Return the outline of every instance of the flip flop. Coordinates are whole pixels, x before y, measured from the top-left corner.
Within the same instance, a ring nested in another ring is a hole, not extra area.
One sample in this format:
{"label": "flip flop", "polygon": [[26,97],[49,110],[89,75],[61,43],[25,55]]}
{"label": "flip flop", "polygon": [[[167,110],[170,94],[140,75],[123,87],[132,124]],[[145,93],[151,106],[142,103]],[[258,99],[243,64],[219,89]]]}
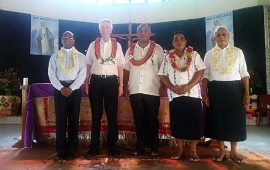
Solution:
{"label": "flip flop", "polygon": [[171,157],[172,160],[178,160],[184,158],[184,154],[182,154],[184,153],[172,156]]}
{"label": "flip flop", "polygon": [[218,162],[220,162],[226,160],[226,155],[222,156],[220,155],[215,156],[213,157],[213,161]]}
{"label": "flip flop", "polygon": [[201,159],[197,156],[190,156],[190,162],[199,162],[200,160]]}
{"label": "flip flop", "polygon": [[233,158],[231,156],[231,158],[235,163],[240,164],[244,164],[245,163],[242,158],[241,158],[237,156]]}

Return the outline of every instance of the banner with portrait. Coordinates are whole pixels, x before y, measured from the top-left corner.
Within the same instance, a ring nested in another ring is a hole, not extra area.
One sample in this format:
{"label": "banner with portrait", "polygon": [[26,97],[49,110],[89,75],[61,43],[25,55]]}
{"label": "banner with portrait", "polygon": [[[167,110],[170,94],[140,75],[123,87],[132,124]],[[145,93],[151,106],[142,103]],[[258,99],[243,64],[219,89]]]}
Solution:
{"label": "banner with portrait", "polygon": [[31,15],[31,35],[30,50],[30,54],[39,55],[49,55],[49,56],[55,52],[58,51],[59,41],[58,43],[59,31],[59,20],[57,19],[45,17]]}
{"label": "banner with portrait", "polygon": [[219,26],[224,26],[227,28],[230,35],[229,43],[233,45],[234,45],[234,40],[233,23],[233,14],[231,10],[230,12],[228,12],[216,15],[210,16],[205,18],[206,34],[206,51],[208,51],[214,47],[216,43],[215,44],[214,35],[215,37],[214,33],[215,29]]}

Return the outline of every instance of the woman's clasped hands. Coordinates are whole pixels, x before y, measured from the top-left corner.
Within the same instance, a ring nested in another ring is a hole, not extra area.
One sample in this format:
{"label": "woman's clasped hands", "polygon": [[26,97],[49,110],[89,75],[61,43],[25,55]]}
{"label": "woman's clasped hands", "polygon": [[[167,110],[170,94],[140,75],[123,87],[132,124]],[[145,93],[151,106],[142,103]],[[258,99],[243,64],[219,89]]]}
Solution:
{"label": "woman's clasped hands", "polygon": [[172,90],[173,92],[179,95],[184,94],[190,90],[189,85],[187,84],[183,85],[175,85]]}

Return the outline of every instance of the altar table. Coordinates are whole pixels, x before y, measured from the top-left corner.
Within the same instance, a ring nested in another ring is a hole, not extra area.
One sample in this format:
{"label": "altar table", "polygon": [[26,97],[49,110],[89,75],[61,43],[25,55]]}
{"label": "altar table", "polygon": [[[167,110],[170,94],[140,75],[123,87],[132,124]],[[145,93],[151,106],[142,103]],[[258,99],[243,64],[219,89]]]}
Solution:
{"label": "altar table", "polygon": [[[54,99],[53,100],[54,87],[49,83],[41,83],[37,84],[32,84],[29,88],[26,104],[27,111],[26,120],[24,142],[24,147],[32,147],[32,142],[34,139],[39,142],[55,145],[55,122]],[[119,140],[117,144],[124,147],[129,148],[134,147],[136,139],[135,128],[132,112],[129,100],[120,96],[118,104],[118,118]],[[91,117],[91,112],[89,100],[87,96],[84,91],[83,84],[81,88],[82,94],[81,107],[79,123],[79,145],[87,145],[90,143],[91,133],[91,126],[92,122]],[[177,146],[174,139],[170,134],[169,113],[169,105],[168,98],[161,98],[161,102],[158,117],[160,122],[159,129],[159,136],[161,140],[161,145]],[[101,138],[101,145],[106,143],[107,127],[107,120],[104,112],[101,122]]]}

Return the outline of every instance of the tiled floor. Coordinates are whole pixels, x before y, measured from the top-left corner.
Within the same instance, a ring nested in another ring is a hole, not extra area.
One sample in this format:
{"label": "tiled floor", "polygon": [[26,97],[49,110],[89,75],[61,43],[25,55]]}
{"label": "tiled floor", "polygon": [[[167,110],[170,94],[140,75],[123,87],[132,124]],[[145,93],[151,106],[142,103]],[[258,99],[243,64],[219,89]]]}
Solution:
{"label": "tiled floor", "polygon": [[21,133],[21,125],[19,124],[1,124],[0,127],[0,138],[1,136],[0,144],[0,148],[11,147],[13,146],[11,145],[14,145],[17,141],[16,139],[20,137]]}
{"label": "tiled floor", "polygon": [[0,116],[0,125],[5,124],[21,124],[22,120],[21,116]]}
{"label": "tiled floor", "polygon": [[[270,160],[270,129],[268,125],[263,125],[265,126],[247,126],[247,140],[242,142],[239,142],[238,144],[238,148],[247,148],[252,151]],[[230,148],[230,144],[228,143],[226,143],[229,148]]]}

